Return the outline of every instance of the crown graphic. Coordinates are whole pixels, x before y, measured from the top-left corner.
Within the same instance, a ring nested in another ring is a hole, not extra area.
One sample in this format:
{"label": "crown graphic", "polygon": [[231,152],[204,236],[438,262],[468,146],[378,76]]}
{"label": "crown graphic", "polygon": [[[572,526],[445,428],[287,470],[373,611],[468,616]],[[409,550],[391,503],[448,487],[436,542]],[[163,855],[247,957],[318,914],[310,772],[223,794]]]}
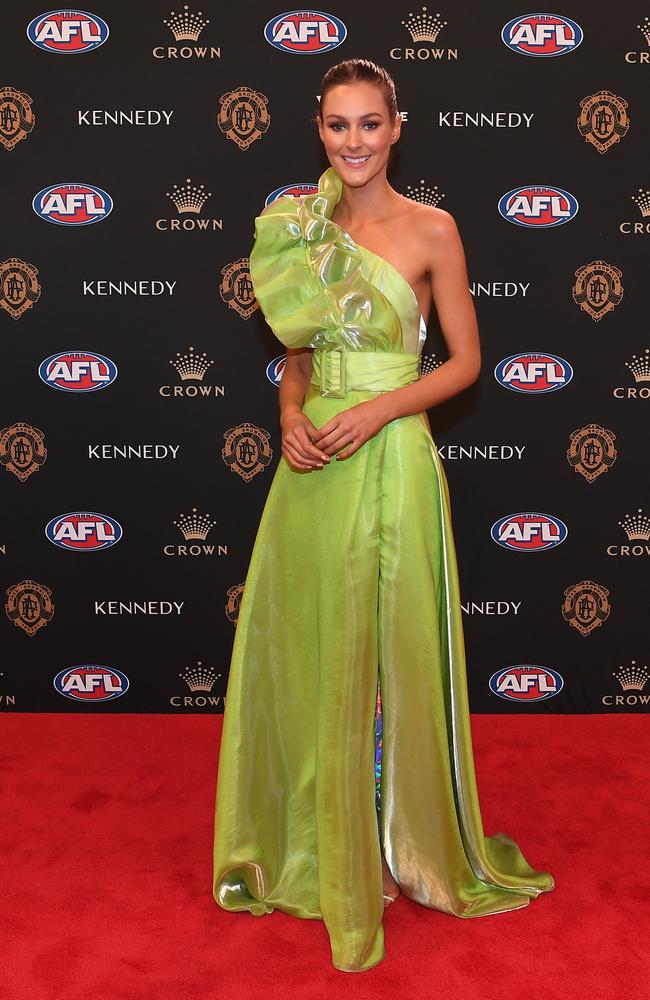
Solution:
{"label": "crown graphic", "polygon": [[423,5],[421,14],[416,14],[409,13],[408,19],[401,21],[411,35],[413,42],[435,42],[440,31],[448,22],[441,20],[439,13],[432,15],[427,12],[427,8]]}
{"label": "crown graphic", "polygon": [[420,365],[420,376],[422,377],[429,374],[443,363],[440,361],[435,361],[435,353],[433,354],[422,355]]}
{"label": "crown graphic", "polygon": [[204,541],[207,537],[211,529],[217,522],[211,521],[208,515],[197,513],[197,508],[192,508],[192,514],[181,514],[178,521],[173,521],[174,525],[178,527],[186,540],[199,540]]}
{"label": "crown graphic", "polygon": [[221,675],[216,673],[212,668],[203,667],[199,660],[196,667],[191,667],[179,675],[187,684],[190,690],[195,692],[200,691],[210,692],[215,682]]}
{"label": "crown graphic", "polygon": [[650,675],[646,666],[637,667],[633,659],[631,667],[620,667],[618,671],[613,672],[613,676],[617,678],[623,690],[635,690],[642,691]]}
{"label": "crown graphic", "polygon": [[643,356],[638,359],[636,355],[632,355],[632,361],[624,363],[630,370],[637,382],[641,382],[650,381],[650,348],[646,348]]}
{"label": "crown graphic", "polygon": [[626,514],[624,520],[617,522],[625,531],[630,541],[634,540],[645,541],[650,540],[650,517],[642,513],[642,509],[640,507],[635,515],[630,515]]}
{"label": "crown graphic", "polygon": [[181,380],[196,380],[201,381],[209,368],[214,362],[214,360],[206,361],[207,355],[204,351],[202,355],[196,355],[192,353],[194,350],[191,345],[188,350],[191,352],[182,355],[177,351],[177,360],[170,360],[169,363],[176,369],[180,376]]}
{"label": "crown graphic", "polygon": [[643,217],[650,217],[650,191],[639,188],[639,195],[632,195],[631,198],[637,205],[640,210]]}
{"label": "crown graphic", "polygon": [[432,206],[437,206],[445,195],[438,192],[438,186],[436,185],[432,188],[428,187],[422,178],[418,188],[407,184],[407,197],[420,203]]}
{"label": "crown graphic", "polygon": [[647,43],[650,45],[650,18],[646,15],[643,25],[636,25],[641,31],[645,38]]}
{"label": "crown graphic", "polygon": [[167,196],[173,201],[179,213],[190,213],[199,214],[207,199],[212,196],[210,192],[204,192],[204,185],[197,187],[193,185],[190,178],[187,178],[185,186],[179,186],[174,183],[172,192],[166,192]]}
{"label": "crown graphic", "polygon": [[188,5],[186,3],[182,13],[177,14],[172,10],[170,20],[163,19],[163,23],[169,27],[173,34],[176,41],[197,41],[202,30],[209,22],[209,20],[202,21],[202,12],[200,11],[196,14],[190,13]]}

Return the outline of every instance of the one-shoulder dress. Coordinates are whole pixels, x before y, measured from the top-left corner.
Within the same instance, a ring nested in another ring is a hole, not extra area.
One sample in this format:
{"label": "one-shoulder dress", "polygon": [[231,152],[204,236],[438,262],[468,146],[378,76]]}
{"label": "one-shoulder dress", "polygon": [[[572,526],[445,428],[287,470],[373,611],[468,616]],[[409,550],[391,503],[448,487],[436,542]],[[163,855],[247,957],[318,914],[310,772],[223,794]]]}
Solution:
{"label": "one-shoulder dress", "polygon": [[[504,833],[484,835],[474,767],[461,604],[448,484],[425,412],[393,419],[348,458],[299,472],[281,455],[263,508],[240,603],[226,693],[215,802],[213,897],[223,909],[265,915],[277,909],[300,918],[323,920],[329,936],[332,966],[345,972],[363,971],[384,959],[382,852],[405,897],[457,917],[477,917],[520,908],[555,885],[552,874],[532,869],[515,841]],[[299,197],[280,195],[257,216],[249,269],[258,304],[275,335],[288,348],[315,348],[303,412],[319,428],[342,410],[417,379],[427,330],[413,289],[391,263],[360,245],[330,218],[343,190],[340,177],[331,166],[319,178],[318,191]]]}

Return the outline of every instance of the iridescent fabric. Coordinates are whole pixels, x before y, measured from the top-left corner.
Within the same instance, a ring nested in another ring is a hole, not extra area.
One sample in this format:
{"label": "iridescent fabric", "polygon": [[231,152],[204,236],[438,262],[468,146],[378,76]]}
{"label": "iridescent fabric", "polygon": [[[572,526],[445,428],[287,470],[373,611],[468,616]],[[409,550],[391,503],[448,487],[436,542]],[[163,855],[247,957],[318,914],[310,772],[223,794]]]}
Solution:
{"label": "iridescent fabric", "polygon": [[[555,884],[551,873],[532,869],[514,840],[503,832],[484,835],[474,769],[461,606],[448,485],[425,412],[392,420],[350,457],[311,471],[296,471],[281,455],[263,510],[245,582],[231,660],[218,771],[214,841],[214,898],[223,909],[265,915],[277,908],[297,917],[324,920],[329,935],[332,965],[348,972],[370,969],[385,957],[381,849],[403,894],[418,903],[466,919],[524,907]],[[259,307],[285,347],[314,347],[314,370],[302,408],[318,428],[342,410],[415,378],[426,330],[413,289],[389,262],[359,245],[330,218],[343,188],[331,166],[320,176],[317,194],[277,198],[256,219],[250,269]]]}

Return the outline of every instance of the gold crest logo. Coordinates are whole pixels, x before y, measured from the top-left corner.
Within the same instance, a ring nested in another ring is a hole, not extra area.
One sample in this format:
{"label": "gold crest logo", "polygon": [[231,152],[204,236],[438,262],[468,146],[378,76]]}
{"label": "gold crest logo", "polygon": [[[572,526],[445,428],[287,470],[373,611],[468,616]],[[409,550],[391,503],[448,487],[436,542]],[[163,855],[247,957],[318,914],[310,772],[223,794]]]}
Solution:
{"label": "gold crest logo", "polygon": [[259,307],[256,299],[250,274],[249,259],[246,257],[224,266],[221,270],[222,279],[219,286],[221,298],[228,306],[236,311],[242,319],[248,319]]}
{"label": "gold crest logo", "polygon": [[600,425],[592,423],[570,433],[570,444],[567,450],[567,457],[569,464],[589,482],[593,482],[613,465],[617,457],[617,453],[613,443],[616,438],[614,433]]}
{"label": "gold crest logo", "polygon": [[609,592],[606,588],[590,580],[584,580],[564,591],[565,597],[562,608],[562,614],[565,621],[575,628],[585,637],[609,618],[610,610],[610,605],[608,600]]}
{"label": "gold crest logo", "polygon": [[20,481],[25,481],[33,472],[38,471],[45,461],[47,456],[47,450],[44,445],[44,432],[21,421],[0,431],[0,465],[16,475]]}
{"label": "gold crest logo", "polygon": [[269,444],[270,434],[265,430],[250,423],[246,422],[225,432],[226,443],[222,451],[222,457],[225,463],[232,471],[236,472],[247,482],[251,481],[255,475],[262,471],[269,465],[273,452]]}
{"label": "gold crest logo", "polygon": [[627,134],[629,127],[629,120],[626,110],[629,104],[623,99],[606,90],[602,90],[597,93],[583,99],[580,103],[581,112],[577,119],[578,132],[601,153],[605,153],[614,144]]}
{"label": "gold crest logo", "polygon": [[217,119],[217,123],[222,133],[226,135],[243,150],[247,149],[251,144],[268,130],[270,123],[270,117],[267,110],[268,100],[265,96],[247,87],[240,87],[221,96],[219,113]]}
{"label": "gold crest logo", "polygon": [[36,277],[39,272],[34,266],[18,258],[10,258],[0,263],[0,306],[16,320],[39,299],[41,292],[41,287]]}
{"label": "gold crest logo", "polygon": [[6,150],[11,150],[23,139],[32,132],[36,120],[32,110],[32,99],[28,95],[9,86],[0,88],[0,141]]}
{"label": "gold crest logo", "polygon": [[227,599],[225,609],[226,616],[232,623],[236,625],[238,620],[240,607],[244,589],[244,582],[229,588],[226,595]]}
{"label": "gold crest logo", "polygon": [[595,260],[575,271],[576,281],[571,292],[575,301],[596,323],[619,304],[623,295],[623,290],[621,281],[622,273],[620,269],[601,260]]}
{"label": "gold crest logo", "polygon": [[584,427],[580,427],[569,435],[570,443],[566,453],[569,464],[586,479],[588,483],[593,483],[602,473],[607,471],[616,462],[615,434],[599,424],[588,424]]}
{"label": "gold crest logo", "polygon": [[32,580],[23,580],[22,582],[6,589],[8,597],[5,608],[8,617],[18,627],[23,629],[28,635],[32,636],[52,619],[54,610],[51,598],[52,591],[47,587]]}

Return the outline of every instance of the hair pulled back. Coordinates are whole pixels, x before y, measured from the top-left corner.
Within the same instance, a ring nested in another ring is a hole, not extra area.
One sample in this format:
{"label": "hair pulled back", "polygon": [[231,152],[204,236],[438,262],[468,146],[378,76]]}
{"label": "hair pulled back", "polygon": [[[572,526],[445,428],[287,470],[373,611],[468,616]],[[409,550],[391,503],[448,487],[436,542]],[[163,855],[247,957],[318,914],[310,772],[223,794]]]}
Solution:
{"label": "hair pulled back", "polygon": [[324,75],[321,82],[320,97],[321,119],[324,99],[328,91],[338,85],[359,82],[367,82],[379,86],[382,91],[392,124],[398,113],[396,91],[394,80],[385,68],[366,58],[350,58],[331,66]]}

